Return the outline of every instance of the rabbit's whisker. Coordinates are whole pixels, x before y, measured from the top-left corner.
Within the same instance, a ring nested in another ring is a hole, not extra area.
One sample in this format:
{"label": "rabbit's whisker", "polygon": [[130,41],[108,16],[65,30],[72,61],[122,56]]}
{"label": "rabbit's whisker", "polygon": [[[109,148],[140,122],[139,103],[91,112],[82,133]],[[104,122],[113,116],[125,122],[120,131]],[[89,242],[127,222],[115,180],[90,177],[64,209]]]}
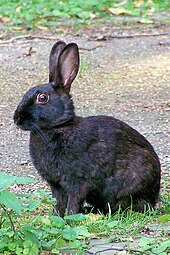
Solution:
{"label": "rabbit's whisker", "polygon": [[44,142],[50,143],[50,142],[47,137],[46,137],[44,133],[37,125],[33,124],[32,125],[32,130],[38,133],[40,136],[41,137],[43,138]]}

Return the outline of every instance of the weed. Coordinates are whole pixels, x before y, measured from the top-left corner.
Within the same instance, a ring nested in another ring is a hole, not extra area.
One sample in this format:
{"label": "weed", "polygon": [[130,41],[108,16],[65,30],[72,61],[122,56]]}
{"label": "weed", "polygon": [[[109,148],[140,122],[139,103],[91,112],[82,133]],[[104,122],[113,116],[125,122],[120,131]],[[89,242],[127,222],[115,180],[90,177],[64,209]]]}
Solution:
{"label": "weed", "polygon": [[80,64],[80,69],[79,73],[81,74],[86,72],[88,68],[89,64],[86,60],[82,58]]}
{"label": "weed", "polygon": [[169,197],[165,196],[162,202],[162,206],[155,211],[151,210],[143,214],[131,211],[130,209],[123,212],[120,210],[112,217],[111,212],[106,216],[99,214],[89,214],[85,215],[81,214],[66,216],[63,218],[52,215],[52,208],[56,201],[51,197],[51,193],[43,190],[39,190],[30,194],[16,194],[8,190],[8,186],[15,184],[35,182],[33,178],[22,178],[14,176],[10,176],[0,172],[0,254],[10,255],[14,254],[37,255],[44,251],[48,251],[48,254],[74,253],[80,255],[87,249],[87,241],[92,237],[100,237],[110,235],[110,242],[124,242],[128,251],[134,250],[134,246],[130,245],[133,239],[138,236],[138,243],[135,244],[135,249],[144,254],[154,253],[164,255],[168,254],[170,248],[170,244],[168,238],[168,227],[164,226],[164,230],[159,236],[155,235],[148,235],[150,223],[162,224],[169,222],[169,214],[166,210]]}
{"label": "weed", "polygon": [[59,1],[47,0],[35,0],[37,1],[27,0],[28,1],[17,0],[13,1],[1,0],[0,7],[0,13],[2,20],[7,24],[11,24],[14,26],[23,26],[28,29],[32,29],[39,26],[45,26],[49,27],[53,26],[58,27],[57,19],[67,19],[71,18],[82,21],[86,24],[86,21],[95,18],[102,17],[106,17],[114,15],[123,15],[140,16],[146,17],[154,12],[158,12],[169,8],[169,0],[151,0],[135,1],[129,0],[125,1],[115,0],[117,1],[103,0],[85,0],[87,1],[81,0],[76,1],[72,0],[63,0]]}

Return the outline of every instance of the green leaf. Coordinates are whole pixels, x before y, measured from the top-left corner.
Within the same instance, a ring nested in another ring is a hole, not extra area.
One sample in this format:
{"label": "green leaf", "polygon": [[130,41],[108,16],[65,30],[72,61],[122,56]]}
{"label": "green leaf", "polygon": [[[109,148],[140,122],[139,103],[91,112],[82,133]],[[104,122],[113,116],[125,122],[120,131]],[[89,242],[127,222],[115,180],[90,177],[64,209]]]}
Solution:
{"label": "green leaf", "polygon": [[23,250],[22,248],[18,247],[16,247],[15,254],[17,255],[21,255]]}
{"label": "green leaf", "polygon": [[60,234],[60,230],[58,228],[54,227],[50,227],[50,229],[48,229],[48,232],[53,235],[59,235]]}
{"label": "green leaf", "polygon": [[[44,241],[42,239],[41,244],[41,246],[44,248],[49,248],[53,246],[56,241],[57,240]],[[57,241],[57,242],[58,242],[59,241]]]}
{"label": "green leaf", "polygon": [[54,254],[60,254],[60,251],[55,248],[51,250],[51,253]]}
{"label": "green leaf", "polygon": [[64,239],[70,241],[72,241],[76,239],[78,235],[77,234],[74,230],[70,229],[66,229],[61,232],[61,233]]}
{"label": "green leaf", "polygon": [[81,248],[82,246],[82,242],[78,240],[73,240],[75,241],[70,241],[69,244],[70,247],[76,249],[74,248],[78,249],[76,248]]}
{"label": "green leaf", "polygon": [[40,195],[41,198],[46,196],[51,195],[51,192],[44,190],[39,190],[35,191],[32,195],[34,197],[39,197]]}
{"label": "green leaf", "polygon": [[85,253],[81,250],[78,250],[76,253],[76,255],[83,255]]}
{"label": "green leaf", "polygon": [[14,183],[16,179],[16,177],[14,176],[10,176],[1,172],[0,173],[0,189],[2,189],[13,184],[14,184]]}
{"label": "green leaf", "polygon": [[75,214],[73,215],[69,215],[64,217],[64,220],[80,221],[87,219],[86,218],[86,216],[82,214]]}
{"label": "green leaf", "polygon": [[66,246],[66,241],[64,239],[60,238],[57,240],[57,246],[64,246],[62,247]]}
{"label": "green leaf", "polygon": [[8,249],[11,251],[15,251],[16,249],[16,243],[11,243],[9,244],[8,245]]}
{"label": "green leaf", "polygon": [[40,203],[40,201],[30,200],[26,201],[28,202],[28,207],[29,211],[31,211],[37,208],[37,207]]}
{"label": "green leaf", "polygon": [[50,197],[46,199],[42,199],[41,202],[42,203],[48,205],[52,205],[56,204],[56,199],[51,197]]}
{"label": "green leaf", "polygon": [[109,228],[113,228],[118,226],[119,222],[120,221],[112,221],[107,224],[107,225]]}
{"label": "green leaf", "polygon": [[23,253],[25,255],[29,254],[30,248],[24,248]]}
{"label": "green leaf", "polygon": [[139,245],[141,246],[145,246],[150,244],[154,242],[154,239],[152,238],[143,237],[145,238],[141,238],[140,241]]}
{"label": "green leaf", "polygon": [[31,248],[28,254],[29,255],[38,255],[39,254],[39,250],[38,246],[34,244]]}
{"label": "green leaf", "polygon": [[33,178],[27,177],[16,177],[15,183],[18,184],[24,184],[37,182],[37,180]]}
{"label": "green leaf", "polygon": [[7,247],[8,244],[3,242],[4,243],[0,242],[0,250],[2,250],[6,247]]}
{"label": "green leaf", "polygon": [[170,249],[170,240],[168,240],[163,242],[159,245],[159,246],[153,249],[152,251],[160,254],[160,253],[165,251],[169,249]]}
{"label": "green leaf", "polygon": [[81,12],[77,13],[78,17],[85,20],[89,18],[92,13],[91,13],[87,11],[79,11]]}
{"label": "green leaf", "polygon": [[29,243],[30,243],[34,244],[39,245],[39,239],[37,237],[35,233],[34,233],[30,230],[26,228],[23,228],[22,231],[23,235],[24,234],[26,241],[24,242],[24,246],[26,249],[28,245],[29,248]]}
{"label": "green leaf", "polygon": [[15,194],[7,190],[4,190],[0,191],[0,204],[2,204],[6,206],[8,208],[12,209],[19,214],[21,214],[21,205],[17,198],[16,198]]}
{"label": "green leaf", "polygon": [[152,246],[154,242],[155,242],[153,238],[144,238],[146,237],[140,239],[139,247],[140,246],[142,251],[147,251],[152,250],[153,247]]}
{"label": "green leaf", "polygon": [[71,229],[76,232],[77,236],[78,239],[82,239],[90,237],[91,235],[88,231],[86,227],[80,226],[78,226]]}
{"label": "green leaf", "polygon": [[66,223],[61,217],[57,216],[51,216],[52,224],[53,226],[58,228],[63,229]]}
{"label": "green leaf", "polygon": [[39,216],[38,219],[38,221],[44,224],[45,225],[46,225],[50,226],[51,224],[50,219],[46,217],[42,216]]}
{"label": "green leaf", "polygon": [[15,232],[13,231],[9,231],[5,234],[9,237],[13,237],[15,234]]}
{"label": "green leaf", "polygon": [[23,184],[36,182],[37,181],[33,178],[22,177],[12,176],[11,176],[2,172],[0,172],[0,189],[2,189],[16,183],[19,184]]}
{"label": "green leaf", "polygon": [[170,221],[170,214],[165,214],[160,216],[159,215],[158,222],[161,223],[166,223]]}
{"label": "green leaf", "polygon": [[59,9],[54,9],[52,12],[52,14],[56,17],[60,17],[62,15],[62,11],[58,10]]}

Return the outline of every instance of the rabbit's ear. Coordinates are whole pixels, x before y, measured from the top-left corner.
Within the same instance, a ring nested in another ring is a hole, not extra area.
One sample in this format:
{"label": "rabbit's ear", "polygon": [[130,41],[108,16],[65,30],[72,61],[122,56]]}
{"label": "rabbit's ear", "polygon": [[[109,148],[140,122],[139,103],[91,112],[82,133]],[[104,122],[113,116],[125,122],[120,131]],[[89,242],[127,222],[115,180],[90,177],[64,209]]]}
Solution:
{"label": "rabbit's ear", "polygon": [[49,62],[49,82],[53,82],[56,83],[57,74],[58,64],[58,60],[61,53],[64,48],[65,48],[66,44],[66,43],[62,41],[59,41],[55,43],[52,48],[50,53]]}
{"label": "rabbit's ear", "polygon": [[76,76],[78,72],[79,68],[79,52],[77,44],[73,43],[70,43],[64,48],[59,57],[58,66],[58,72],[59,86],[63,88],[68,91],[70,90],[71,83],[72,83]]}

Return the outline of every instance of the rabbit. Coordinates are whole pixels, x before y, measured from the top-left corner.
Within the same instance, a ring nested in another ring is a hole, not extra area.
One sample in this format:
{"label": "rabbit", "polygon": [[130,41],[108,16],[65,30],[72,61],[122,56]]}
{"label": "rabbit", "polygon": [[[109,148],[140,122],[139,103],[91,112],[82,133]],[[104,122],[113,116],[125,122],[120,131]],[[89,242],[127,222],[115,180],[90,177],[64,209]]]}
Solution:
{"label": "rabbit", "polygon": [[30,141],[29,145],[30,153],[33,163],[38,172],[41,176],[49,185],[51,189],[53,198],[56,198],[55,213],[63,218],[66,215],[77,214],[81,212],[85,201],[104,214],[111,212],[113,215],[120,207],[123,211],[130,207],[133,211],[143,212],[149,208],[154,208],[159,198],[161,169],[159,159],[151,144],[137,131],[122,121],[110,116],[91,116],[85,117],[77,116],[74,109],[74,104],[70,93],[71,85],[78,73],[79,67],[79,49],[76,43],[71,43],[67,44],[63,41],[58,41],[53,46],[50,53],[49,62],[49,83],[44,85],[38,85],[28,90],[19,104],[14,114],[14,123],[22,130],[30,131]]}

